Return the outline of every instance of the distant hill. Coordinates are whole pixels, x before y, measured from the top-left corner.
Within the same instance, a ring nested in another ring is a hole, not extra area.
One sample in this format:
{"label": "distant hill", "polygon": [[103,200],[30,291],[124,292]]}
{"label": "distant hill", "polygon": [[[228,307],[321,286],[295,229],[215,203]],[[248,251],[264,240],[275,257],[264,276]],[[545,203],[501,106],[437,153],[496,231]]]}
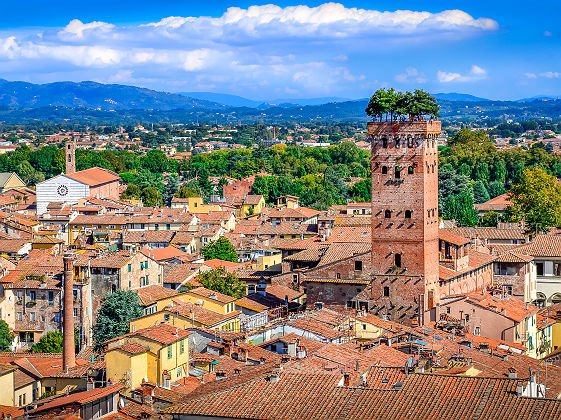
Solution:
{"label": "distant hill", "polygon": [[221,104],[228,106],[237,107],[247,107],[256,108],[264,102],[262,101],[256,101],[239,96],[235,95],[219,93],[209,92],[180,92],[177,94],[197,99],[209,101]]}
{"label": "distant hill", "polygon": [[31,107],[35,108],[52,106],[73,107],[81,107],[105,110],[150,109],[168,110],[180,108],[185,109],[197,108],[212,109],[219,109],[224,107],[223,105],[204,100],[190,98],[182,95],[156,91],[148,89],[131,86],[112,84],[102,84],[89,81],[76,83],[72,82],[60,82],[45,84],[35,84],[23,82],[12,82],[0,79],[0,106],[25,107]]}
{"label": "distant hill", "polygon": [[535,96],[533,97],[516,100],[516,102],[530,102],[537,101],[550,100],[554,100],[558,98],[559,97],[547,96]]}
{"label": "distant hill", "polygon": [[455,93],[437,93],[432,95],[438,100],[454,101],[463,102],[472,102],[491,101],[488,99],[482,98],[474,96],[469,94]]}
{"label": "distant hill", "polygon": [[317,98],[279,98],[267,101],[262,105],[287,107],[294,106],[307,106],[320,105],[337,102],[336,103],[353,101],[352,99],[339,97],[319,97]]}

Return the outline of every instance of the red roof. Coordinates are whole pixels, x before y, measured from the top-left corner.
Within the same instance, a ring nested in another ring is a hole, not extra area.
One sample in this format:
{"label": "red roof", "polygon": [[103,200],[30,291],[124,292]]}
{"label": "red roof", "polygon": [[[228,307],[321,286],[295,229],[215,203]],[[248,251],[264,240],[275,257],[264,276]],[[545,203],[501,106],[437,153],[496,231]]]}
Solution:
{"label": "red roof", "polygon": [[106,343],[110,343],[129,337],[141,337],[167,345],[175,342],[186,337],[192,333],[181,328],[177,328],[167,324],[159,324],[117,337],[106,341]]}
{"label": "red roof", "polygon": [[115,173],[109,170],[102,168],[98,167],[94,167],[88,169],[71,174],[66,176],[83,183],[91,186],[95,186],[111,182],[119,181],[120,177]]}
{"label": "red roof", "polygon": [[67,405],[76,403],[81,404],[100,399],[106,396],[117,392],[123,388],[123,384],[118,383],[102,388],[97,388],[90,390],[60,397],[51,400],[45,404],[40,406],[37,408],[29,411],[29,413],[38,413]]}
{"label": "red roof", "polygon": [[152,259],[157,261],[161,261],[175,258],[176,257],[188,255],[187,253],[179,249],[172,246],[167,246],[169,247],[160,248],[149,250],[139,250],[142,254]]}

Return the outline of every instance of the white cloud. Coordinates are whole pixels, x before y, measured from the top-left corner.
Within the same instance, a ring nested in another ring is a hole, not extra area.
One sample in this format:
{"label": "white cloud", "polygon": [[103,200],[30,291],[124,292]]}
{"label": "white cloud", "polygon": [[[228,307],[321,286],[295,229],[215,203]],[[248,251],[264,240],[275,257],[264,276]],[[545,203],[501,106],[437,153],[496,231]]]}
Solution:
{"label": "white cloud", "polygon": [[546,78],[552,79],[553,78],[558,79],[556,78],[561,78],[561,72],[560,72],[546,71],[548,72],[544,72],[540,73],[540,76]]}
{"label": "white cloud", "polygon": [[62,39],[70,39],[75,38],[80,39],[84,38],[84,33],[93,32],[109,32],[115,28],[115,25],[103,22],[95,21],[85,24],[78,19],[74,19],[67,24],[58,34]]}
{"label": "white cloud", "polygon": [[439,70],[437,73],[437,80],[442,83],[457,82],[471,82],[481,80],[486,78],[487,74],[486,70],[476,65],[472,65],[472,66],[467,74],[462,74],[455,72],[448,72]]}
{"label": "white cloud", "polygon": [[537,79],[538,76],[534,73],[525,73],[525,76],[530,79]]}
{"label": "white cloud", "polygon": [[394,78],[397,82],[402,83],[411,83],[411,82],[423,84],[427,81],[424,75],[420,74],[416,68],[412,67],[408,67],[404,73],[396,75]]}
{"label": "white cloud", "polygon": [[[247,8],[231,7],[218,17],[198,16],[171,16],[149,24],[123,26],[101,21],[83,22],[75,18],[62,28],[22,31],[15,35],[9,32],[0,39],[0,64],[8,64],[12,76],[54,74],[63,71],[66,77],[76,74],[81,79],[90,72],[92,80],[108,80],[149,80],[167,85],[222,86],[243,93],[243,89],[255,90],[257,86],[286,84],[282,89],[306,90],[315,93],[327,93],[331,89],[345,90],[350,86],[360,88],[369,84],[351,57],[357,52],[371,54],[374,49],[397,45],[401,48],[432,44],[434,40],[455,40],[493,31],[499,27],[496,21],[482,17],[476,18],[460,10],[446,10],[438,13],[404,10],[392,12],[346,7],[338,3],[326,3],[316,7],[300,6],[281,7],[272,4]],[[425,83],[425,76],[412,67],[394,78],[402,82]],[[379,78],[375,69],[367,69],[372,80]],[[484,77],[476,68],[469,77]],[[10,77],[4,71],[1,77]]]}
{"label": "white cloud", "polygon": [[550,31],[549,30],[545,30],[543,33],[544,36],[548,37],[552,37],[553,35],[554,34]]}

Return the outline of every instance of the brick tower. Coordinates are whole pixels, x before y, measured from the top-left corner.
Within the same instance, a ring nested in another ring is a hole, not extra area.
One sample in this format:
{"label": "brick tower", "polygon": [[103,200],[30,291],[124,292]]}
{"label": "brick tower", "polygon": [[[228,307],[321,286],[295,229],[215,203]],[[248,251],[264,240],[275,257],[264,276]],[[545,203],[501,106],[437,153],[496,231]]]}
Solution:
{"label": "brick tower", "polygon": [[409,122],[380,122],[368,123],[368,133],[372,146],[372,296],[375,301],[374,311],[380,315],[387,314],[395,321],[409,324],[417,322],[424,323],[424,312],[434,306],[434,287],[438,285],[439,271],[438,240],[438,160],[437,139],[441,131],[441,121],[413,121]]}
{"label": "brick tower", "polygon": [[72,174],[76,172],[75,157],[76,144],[74,140],[71,140],[66,143],[66,169],[65,173],[68,175]]}

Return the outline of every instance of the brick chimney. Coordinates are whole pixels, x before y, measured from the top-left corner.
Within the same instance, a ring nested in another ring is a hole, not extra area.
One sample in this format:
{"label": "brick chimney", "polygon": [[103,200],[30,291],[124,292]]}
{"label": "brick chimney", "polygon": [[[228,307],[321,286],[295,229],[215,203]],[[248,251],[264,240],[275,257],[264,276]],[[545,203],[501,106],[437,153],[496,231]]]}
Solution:
{"label": "brick chimney", "polygon": [[75,360],[74,326],[74,321],[73,314],[74,310],[73,306],[73,275],[74,261],[75,257],[73,253],[68,252],[64,254],[63,260],[64,262],[64,277],[63,281],[64,285],[63,329],[63,369],[67,369],[72,368],[76,365]]}

